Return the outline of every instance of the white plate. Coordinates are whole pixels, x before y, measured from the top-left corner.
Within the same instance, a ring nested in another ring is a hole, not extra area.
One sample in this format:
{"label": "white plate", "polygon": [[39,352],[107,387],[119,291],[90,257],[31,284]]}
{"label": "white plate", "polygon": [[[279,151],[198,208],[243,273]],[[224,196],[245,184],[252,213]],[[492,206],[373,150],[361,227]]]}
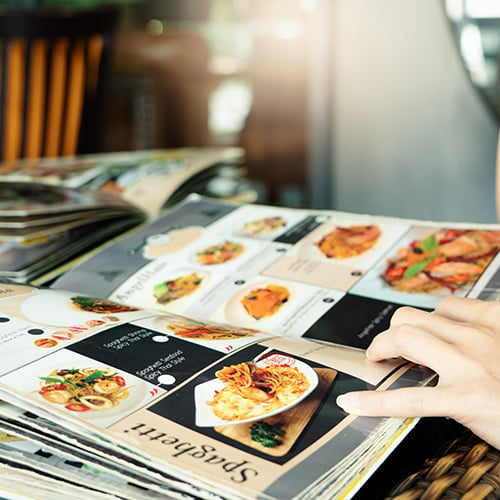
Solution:
{"label": "white plate", "polygon": [[[288,404],[276,410],[250,418],[246,419],[228,421],[221,419],[214,414],[211,407],[206,403],[213,398],[215,391],[220,391],[225,385],[217,378],[198,385],[195,388],[194,394],[195,398],[195,422],[198,427],[210,427],[241,424],[261,420],[283,412],[293,407],[299,403],[312,393],[318,384],[318,377],[315,371],[307,364],[293,358],[293,367],[295,367],[304,374],[309,382],[309,386],[307,390],[295,400]],[[257,366],[270,366],[267,361],[257,362]]]}
{"label": "white plate", "polygon": [[[206,240],[197,246],[195,250],[189,258],[189,260],[192,265],[201,266],[204,268],[214,269],[218,269],[232,265],[247,253],[247,247],[252,243],[232,237],[223,238],[223,237],[211,240]],[[242,245],[242,251],[237,255],[224,262],[210,264],[204,264],[198,259],[197,254],[204,251],[211,247],[224,244],[226,241],[232,243]]]}
{"label": "white plate", "polygon": [[126,383],[125,388],[129,388],[129,397],[120,401],[118,405],[108,410],[76,412],[66,409],[64,405],[52,403],[43,398],[38,392],[41,386],[39,377],[48,377],[51,372],[55,369],[95,367],[96,368],[108,368],[103,364],[96,362],[94,367],[87,364],[84,366],[74,366],[74,363],[69,362],[66,366],[53,366],[44,370],[39,368],[29,378],[26,382],[26,389],[33,397],[54,409],[61,411],[66,414],[78,418],[91,421],[103,419],[107,420],[114,417],[123,417],[135,408],[140,406],[151,399],[147,392],[147,387],[145,382],[126,373],[116,371],[116,374],[123,377]]}
{"label": "white plate", "polygon": [[[180,312],[192,302],[206,286],[210,278],[210,273],[190,268],[183,268],[175,271],[171,271],[165,274],[158,273],[155,278],[151,282],[148,303],[140,304],[144,307],[154,307],[152,308],[165,307],[166,311],[175,312]],[[202,282],[190,293],[180,297],[167,303],[159,303],[154,296],[154,287],[171,280],[175,280],[191,274],[196,274],[202,278]]]}
{"label": "white plate", "polygon": [[42,290],[34,295],[26,299],[21,306],[22,313],[29,319],[35,322],[42,324],[61,327],[66,327],[80,324],[90,319],[96,319],[102,317],[102,315],[77,309],[72,303],[71,298],[79,294],[56,291],[46,291]]}
{"label": "white plate", "polygon": [[[299,256],[331,263],[333,262],[352,266],[354,263],[363,262],[368,257],[370,261],[376,247],[380,246],[380,242],[384,236],[384,231],[380,224],[371,224],[367,222],[357,221],[330,221],[318,227],[299,243],[296,247],[296,252]],[[319,249],[318,244],[323,238],[338,228],[343,227],[347,228],[360,225],[375,225],[379,227],[381,233],[372,246],[359,254],[344,258],[328,257]]]}
{"label": "white plate", "polygon": [[[291,302],[295,302],[295,292],[293,288],[290,284],[278,279],[267,279],[250,283],[238,292],[231,298],[227,302],[224,308],[225,321],[230,324],[259,328],[266,324],[277,322],[282,315],[284,310],[288,309]],[[244,297],[253,290],[258,289],[265,288],[270,285],[276,285],[281,286],[287,289],[289,293],[289,297],[273,315],[257,319],[248,314],[241,302]]]}
{"label": "white plate", "polygon": [[[291,227],[290,221],[288,219],[285,215],[277,212],[271,212],[273,213],[257,215],[254,217],[248,217],[239,227],[235,234],[249,238],[252,238],[268,240],[273,239],[287,230]],[[272,228],[264,225],[264,219],[278,218],[282,220],[282,224],[277,227]],[[265,228],[264,232],[259,232],[253,233],[244,229],[247,224],[254,224],[261,225]]]}

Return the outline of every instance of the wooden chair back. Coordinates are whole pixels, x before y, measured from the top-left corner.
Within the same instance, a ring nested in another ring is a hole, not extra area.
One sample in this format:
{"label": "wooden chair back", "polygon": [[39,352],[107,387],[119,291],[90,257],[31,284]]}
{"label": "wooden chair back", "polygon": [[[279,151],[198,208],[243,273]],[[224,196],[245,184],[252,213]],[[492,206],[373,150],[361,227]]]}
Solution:
{"label": "wooden chair back", "polygon": [[70,10],[8,9],[0,10],[0,161],[13,161],[19,158],[30,158],[64,156],[99,151],[99,142],[102,119],[105,73],[109,64],[111,44],[118,20],[118,10],[112,7],[99,9],[78,11]]}

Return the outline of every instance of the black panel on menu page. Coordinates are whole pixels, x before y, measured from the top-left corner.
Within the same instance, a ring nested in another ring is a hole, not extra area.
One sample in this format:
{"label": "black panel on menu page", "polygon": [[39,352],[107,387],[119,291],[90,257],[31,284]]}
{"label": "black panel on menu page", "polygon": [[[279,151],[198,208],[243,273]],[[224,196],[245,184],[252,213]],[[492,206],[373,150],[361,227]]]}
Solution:
{"label": "black panel on menu page", "polygon": [[378,300],[355,295],[347,294],[315,323],[307,332],[304,337],[362,349],[366,349],[376,335],[389,327],[391,317],[401,304]]}

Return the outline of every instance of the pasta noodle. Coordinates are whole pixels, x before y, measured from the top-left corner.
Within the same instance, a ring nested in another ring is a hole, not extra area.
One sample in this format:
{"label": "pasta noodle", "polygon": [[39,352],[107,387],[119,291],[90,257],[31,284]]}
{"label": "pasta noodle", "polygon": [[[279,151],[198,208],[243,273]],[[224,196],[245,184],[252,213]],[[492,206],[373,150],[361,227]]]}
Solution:
{"label": "pasta noodle", "polygon": [[287,366],[274,366],[258,367],[252,363],[247,362],[229,366],[217,371],[215,376],[225,384],[222,390],[216,392],[212,400],[208,402],[216,416],[227,421],[243,420],[257,417],[279,409],[291,403],[301,396],[309,387],[309,382],[306,376],[295,367]]}

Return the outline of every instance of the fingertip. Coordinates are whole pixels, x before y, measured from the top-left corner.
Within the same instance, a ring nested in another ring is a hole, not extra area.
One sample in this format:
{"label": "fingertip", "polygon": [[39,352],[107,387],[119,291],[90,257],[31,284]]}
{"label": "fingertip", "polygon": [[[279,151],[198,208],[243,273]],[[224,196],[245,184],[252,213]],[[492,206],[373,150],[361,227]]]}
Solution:
{"label": "fingertip", "polygon": [[347,394],[339,395],[336,400],[337,405],[347,412],[350,413],[356,413],[360,408],[360,404],[359,397],[354,393],[345,393]]}
{"label": "fingertip", "polygon": [[384,358],[381,357],[381,353],[384,349],[384,345],[386,344],[385,338],[388,331],[389,330],[385,330],[385,331],[378,333],[371,341],[368,347],[366,348],[365,353],[366,358],[370,361],[379,361]]}
{"label": "fingertip", "polygon": [[367,348],[365,352],[365,356],[368,361],[374,362],[378,362],[384,359],[386,359],[383,354],[378,347],[380,345],[378,341],[377,343],[375,338],[371,345]]}

